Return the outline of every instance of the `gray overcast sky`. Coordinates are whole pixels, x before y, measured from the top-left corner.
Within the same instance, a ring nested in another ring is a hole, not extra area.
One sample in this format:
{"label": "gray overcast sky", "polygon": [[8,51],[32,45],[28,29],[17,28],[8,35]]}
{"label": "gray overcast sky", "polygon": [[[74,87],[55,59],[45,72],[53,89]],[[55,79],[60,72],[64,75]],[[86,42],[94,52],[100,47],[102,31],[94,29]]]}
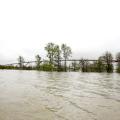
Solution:
{"label": "gray overcast sky", "polygon": [[44,57],[44,46],[49,42],[54,42],[57,44],[65,43],[72,47],[73,52],[73,56],[77,58],[84,57],[90,57],[95,58],[100,55],[105,51],[110,51],[114,53],[120,51],[120,0],[0,0],[0,63],[8,63],[16,61],[16,58],[20,55],[25,56],[26,60],[31,59],[33,61],[35,54],[39,54]]}

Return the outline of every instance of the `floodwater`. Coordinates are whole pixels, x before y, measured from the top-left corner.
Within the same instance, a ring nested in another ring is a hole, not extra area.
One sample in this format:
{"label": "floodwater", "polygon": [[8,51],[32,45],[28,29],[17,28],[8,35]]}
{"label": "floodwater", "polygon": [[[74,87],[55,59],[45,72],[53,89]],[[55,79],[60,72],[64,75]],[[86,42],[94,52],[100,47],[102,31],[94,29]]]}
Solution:
{"label": "floodwater", "polygon": [[120,120],[120,74],[112,73],[113,74],[101,73],[91,73],[69,72],[46,72],[32,71],[28,71],[0,70],[0,120]]}

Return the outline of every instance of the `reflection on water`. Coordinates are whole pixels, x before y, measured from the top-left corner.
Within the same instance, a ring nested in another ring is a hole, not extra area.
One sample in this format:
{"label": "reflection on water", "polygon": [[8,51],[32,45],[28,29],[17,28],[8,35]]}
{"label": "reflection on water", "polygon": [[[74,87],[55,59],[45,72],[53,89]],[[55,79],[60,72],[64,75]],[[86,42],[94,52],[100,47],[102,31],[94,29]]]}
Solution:
{"label": "reflection on water", "polygon": [[111,74],[103,73],[90,73],[68,72],[50,72],[28,71],[12,71],[8,70],[8,71],[1,70],[0,73],[0,120],[120,120],[120,75],[115,73]]}

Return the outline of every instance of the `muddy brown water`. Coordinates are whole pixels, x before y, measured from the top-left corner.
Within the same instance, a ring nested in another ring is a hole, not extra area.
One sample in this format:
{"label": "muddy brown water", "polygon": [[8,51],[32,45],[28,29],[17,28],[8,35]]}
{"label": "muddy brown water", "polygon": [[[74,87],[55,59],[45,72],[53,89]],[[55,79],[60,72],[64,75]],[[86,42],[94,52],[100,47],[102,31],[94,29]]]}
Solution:
{"label": "muddy brown water", "polygon": [[110,74],[104,73],[91,73],[69,72],[46,72],[32,71],[28,71],[0,70],[0,120],[120,120],[120,74],[114,73]]}

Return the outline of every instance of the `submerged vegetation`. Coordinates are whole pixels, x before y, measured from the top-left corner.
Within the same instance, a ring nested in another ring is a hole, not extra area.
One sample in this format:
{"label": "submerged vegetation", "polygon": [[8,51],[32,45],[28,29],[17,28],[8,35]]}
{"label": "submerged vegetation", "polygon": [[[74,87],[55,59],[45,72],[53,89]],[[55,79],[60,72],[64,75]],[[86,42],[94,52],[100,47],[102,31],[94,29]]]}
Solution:
{"label": "submerged vegetation", "polygon": [[[47,54],[46,57],[48,58],[47,60],[43,60],[40,56],[39,54],[35,56],[35,61],[25,62],[25,61],[24,57],[20,56],[19,56],[17,60],[18,62],[13,64],[5,65],[0,65],[0,69],[12,69],[27,70],[31,70],[48,71],[78,71],[80,70],[82,72],[106,72],[111,73],[115,70],[114,69],[113,61],[116,61],[117,63],[115,69],[116,72],[120,73],[120,51],[116,56],[116,60],[113,60],[113,55],[109,52],[106,52],[96,60],[90,60],[82,58],[79,60],[70,60],[71,54],[72,56],[72,51],[70,47],[65,44],[63,44],[60,46],[53,43],[49,43],[45,46],[45,50]],[[33,62],[36,65],[31,65],[29,64]]]}
{"label": "submerged vegetation", "polygon": [[116,59],[118,61],[117,64],[117,68],[116,69],[119,74],[120,72],[120,51],[118,54],[117,52]]}

